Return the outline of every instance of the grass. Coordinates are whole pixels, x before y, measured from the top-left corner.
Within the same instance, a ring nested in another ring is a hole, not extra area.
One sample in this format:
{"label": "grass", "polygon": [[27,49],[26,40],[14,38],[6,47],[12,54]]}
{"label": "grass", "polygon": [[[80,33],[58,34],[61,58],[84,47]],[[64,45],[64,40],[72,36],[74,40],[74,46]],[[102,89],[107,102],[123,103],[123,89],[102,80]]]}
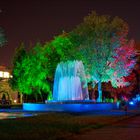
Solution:
{"label": "grass", "polygon": [[44,114],[32,117],[25,118],[21,118],[6,120],[0,120],[0,139],[2,139],[7,140],[5,139],[13,140],[17,139],[18,140],[29,140],[42,139],[51,140],[68,139],[68,137],[86,132],[91,130],[100,128],[104,126],[112,123],[116,121],[124,118],[126,116],[94,116],[80,115],[76,115],[64,113],[47,113],[45,114]]}

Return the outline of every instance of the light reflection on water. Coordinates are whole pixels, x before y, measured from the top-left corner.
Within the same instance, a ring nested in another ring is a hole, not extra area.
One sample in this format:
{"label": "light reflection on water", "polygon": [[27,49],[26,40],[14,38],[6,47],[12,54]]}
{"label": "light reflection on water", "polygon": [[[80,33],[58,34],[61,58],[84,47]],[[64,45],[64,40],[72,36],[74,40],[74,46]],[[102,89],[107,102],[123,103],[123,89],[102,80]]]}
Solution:
{"label": "light reflection on water", "polygon": [[19,113],[5,112],[0,112],[0,120],[5,119],[13,119],[17,118],[28,117],[35,116],[38,114],[30,113],[25,113],[17,112]]}

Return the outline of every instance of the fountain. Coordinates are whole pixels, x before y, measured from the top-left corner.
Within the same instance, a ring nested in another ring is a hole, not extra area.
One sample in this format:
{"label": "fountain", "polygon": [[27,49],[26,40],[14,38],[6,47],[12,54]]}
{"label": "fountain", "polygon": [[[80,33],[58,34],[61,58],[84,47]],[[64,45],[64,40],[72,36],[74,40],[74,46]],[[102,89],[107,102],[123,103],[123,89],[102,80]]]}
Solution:
{"label": "fountain", "polygon": [[84,68],[82,61],[66,61],[68,62],[63,62],[59,63],[56,69],[54,81],[53,94],[53,100],[59,101],[64,100],[82,100],[89,99],[87,86],[86,79],[85,75]]}
{"label": "fountain", "polygon": [[87,87],[86,78],[82,61],[66,61],[68,62],[63,62],[59,63],[56,69],[54,81],[53,92],[53,100],[49,101],[47,100],[46,99],[45,104],[33,103],[24,103],[23,106],[23,110],[30,111],[54,111],[77,112],[93,111],[106,110],[110,110],[114,108],[116,109],[116,104],[108,103],[95,103],[94,101],[90,100],[89,99],[88,91]]}

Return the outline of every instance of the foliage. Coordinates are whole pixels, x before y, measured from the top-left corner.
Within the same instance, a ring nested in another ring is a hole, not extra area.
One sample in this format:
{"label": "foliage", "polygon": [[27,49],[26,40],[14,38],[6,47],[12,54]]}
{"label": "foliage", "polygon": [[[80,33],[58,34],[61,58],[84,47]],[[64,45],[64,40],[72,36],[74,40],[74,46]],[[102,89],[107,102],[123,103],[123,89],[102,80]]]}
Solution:
{"label": "foliage", "polygon": [[[35,94],[35,95],[43,93],[47,93],[50,95],[48,95],[49,97],[47,98],[51,98],[51,95],[50,84],[46,79],[49,74],[47,68],[47,64],[48,58],[44,55],[46,55],[46,51],[45,53],[44,49],[41,44],[37,43],[32,50],[25,55],[20,55],[23,50],[22,51],[18,51],[15,56],[15,65],[14,65],[12,82],[16,81],[16,88],[21,92],[25,94]],[[21,59],[18,56],[18,55],[23,56]]]}
{"label": "foliage", "polygon": [[67,48],[71,48],[72,44],[69,39],[69,38],[64,35],[62,35],[55,37],[51,42],[47,42],[44,46],[39,43],[38,43],[27,53],[25,53],[25,49],[23,49],[23,45],[17,49],[13,62],[14,67],[13,68],[13,77],[10,81],[11,84],[14,89],[16,89],[25,94],[36,94],[49,93],[49,98],[51,98],[52,84],[55,71],[56,67],[59,62],[63,60],[64,61],[68,59],[68,56],[70,59],[70,54]]}
{"label": "foliage", "polygon": [[59,55],[60,61],[64,61],[73,60],[77,57],[75,57],[76,55],[75,48],[75,44],[71,41],[70,36],[66,33],[64,33],[60,35],[54,38],[55,39],[51,42],[52,44],[52,45],[56,51],[57,55]]}
{"label": "foliage", "polygon": [[82,60],[84,64],[87,76],[89,81],[93,81],[93,85],[98,84],[98,89],[101,94],[101,82],[110,82],[115,87],[128,85],[128,82],[125,82],[124,78],[130,74],[134,66],[136,61],[134,58],[135,57],[134,42],[133,40],[129,41],[127,38],[128,32],[128,24],[121,19],[117,17],[112,18],[106,15],[98,16],[94,11],[91,14],[84,18],[84,21],[79,25],[71,32],[62,34],[54,38],[52,41],[48,42],[43,46],[38,43],[30,50],[28,54],[24,52],[22,48],[18,50],[15,56],[13,64],[14,64],[12,85],[17,89],[22,92],[26,94],[38,93],[47,92],[51,95],[51,84],[53,81],[55,70],[57,65],[60,61],[75,60]]}
{"label": "foliage", "polygon": [[136,59],[134,59],[135,55],[134,42],[134,40],[129,40],[131,41],[127,42],[126,43],[121,45],[121,47],[117,48],[116,51],[116,55],[112,57],[114,57],[114,62],[109,65],[112,70],[112,74],[110,74],[110,79],[112,80],[110,80],[113,86],[116,87],[123,87],[129,85],[129,83],[127,82],[125,77],[129,76],[133,69],[135,64],[136,64]]}
{"label": "foliage", "polygon": [[124,76],[128,76],[131,72],[133,67],[134,67],[135,62],[134,55],[135,57],[134,45],[134,41],[129,42],[127,38],[128,32],[128,24],[118,17],[111,18],[110,16],[105,15],[99,16],[94,12],[92,12],[89,16],[85,17],[83,22],[79,25],[69,34],[71,39],[75,45],[77,52],[79,52],[80,59],[82,60],[85,66],[86,73],[89,77],[88,81],[93,81],[93,85],[94,85],[98,83],[99,86],[98,91],[101,91],[101,82],[108,82],[110,81],[114,87],[128,85],[128,83],[124,81]]}
{"label": "foliage", "polygon": [[20,81],[22,81],[21,77],[22,77],[23,72],[24,74],[24,70],[21,65],[23,60],[26,56],[27,55],[23,42],[17,49],[16,47],[15,54],[13,60],[13,69],[12,74],[13,78],[12,79],[11,78],[9,82],[11,87],[13,88],[11,89],[18,90],[20,91],[19,86]]}

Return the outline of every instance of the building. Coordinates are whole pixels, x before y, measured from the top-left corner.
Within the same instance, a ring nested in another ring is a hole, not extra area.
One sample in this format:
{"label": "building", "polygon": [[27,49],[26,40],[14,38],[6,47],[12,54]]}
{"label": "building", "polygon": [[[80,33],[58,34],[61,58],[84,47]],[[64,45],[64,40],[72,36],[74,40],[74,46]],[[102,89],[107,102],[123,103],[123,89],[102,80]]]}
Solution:
{"label": "building", "polygon": [[9,105],[9,103],[12,104],[22,103],[22,95],[17,91],[12,90],[10,86],[8,80],[9,82],[9,78],[12,78],[11,72],[12,71],[8,69],[4,66],[0,66],[0,104],[4,103],[3,102],[4,99]]}

